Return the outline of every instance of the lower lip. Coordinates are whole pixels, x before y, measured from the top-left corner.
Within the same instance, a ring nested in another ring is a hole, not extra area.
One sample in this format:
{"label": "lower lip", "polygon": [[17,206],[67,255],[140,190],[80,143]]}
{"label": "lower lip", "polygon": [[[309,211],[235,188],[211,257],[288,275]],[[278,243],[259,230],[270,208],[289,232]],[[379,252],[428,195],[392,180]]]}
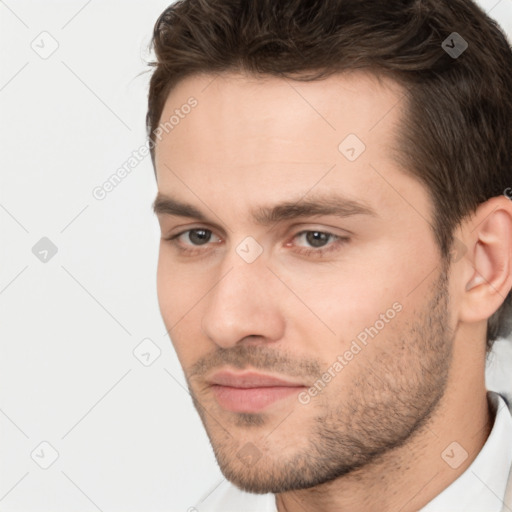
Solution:
{"label": "lower lip", "polygon": [[220,406],[227,410],[235,412],[257,412],[262,410],[276,401],[295,395],[306,388],[302,386],[298,387],[285,387],[281,386],[253,388],[239,388],[217,385],[213,385],[212,390]]}

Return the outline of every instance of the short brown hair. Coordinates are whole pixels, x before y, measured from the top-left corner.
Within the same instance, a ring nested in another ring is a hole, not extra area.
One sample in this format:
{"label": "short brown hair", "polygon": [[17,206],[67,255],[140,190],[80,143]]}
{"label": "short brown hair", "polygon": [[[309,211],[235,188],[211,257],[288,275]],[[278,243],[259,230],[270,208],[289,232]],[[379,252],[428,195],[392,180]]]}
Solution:
{"label": "short brown hair", "polygon": [[[179,81],[193,74],[238,71],[303,80],[318,80],[343,71],[361,69],[392,78],[406,89],[407,113],[399,130],[400,146],[396,155],[401,166],[425,185],[435,208],[432,228],[443,257],[448,259],[454,243],[453,231],[464,218],[489,198],[501,195],[512,185],[512,49],[499,25],[471,0],[273,0],[179,0],[164,11],[155,24],[152,42],[156,58],[150,83],[146,123],[154,165],[155,134],[168,94]],[[487,323],[487,351],[496,338],[509,335],[512,297],[510,292],[503,304]],[[460,56],[450,55],[445,47],[455,47],[454,37],[468,45]]]}

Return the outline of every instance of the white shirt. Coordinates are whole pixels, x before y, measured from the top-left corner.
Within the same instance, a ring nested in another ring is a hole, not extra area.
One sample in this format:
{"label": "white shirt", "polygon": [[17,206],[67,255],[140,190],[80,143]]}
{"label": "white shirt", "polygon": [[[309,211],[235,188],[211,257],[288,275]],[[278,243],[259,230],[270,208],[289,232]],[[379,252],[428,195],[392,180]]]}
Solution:
{"label": "white shirt", "polygon": [[[496,413],[492,430],[480,452],[467,470],[418,512],[501,512],[508,476],[512,466],[512,417],[505,401],[497,392],[488,391],[488,396],[493,409]],[[274,494],[257,495],[242,491],[229,482],[225,481],[194,507],[199,512],[277,512]]]}

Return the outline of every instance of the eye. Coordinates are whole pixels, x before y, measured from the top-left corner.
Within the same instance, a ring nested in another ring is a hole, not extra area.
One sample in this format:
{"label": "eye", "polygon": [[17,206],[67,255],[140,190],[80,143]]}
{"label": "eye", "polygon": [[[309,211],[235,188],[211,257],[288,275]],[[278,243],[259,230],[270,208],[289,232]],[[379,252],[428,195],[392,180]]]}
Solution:
{"label": "eye", "polygon": [[182,235],[187,235],[188,240],[195,245],[203,245],[209,242],[211,238],[213,233],[209,230],[205,229],[194,229],[183,232]]}
{"label": "eye", "polygon": [[[302,238],[306,243],[310,245],[310,248],[298,245],[299,249],[298,254],[323,256],[326,253],[337,250],[343,245],[348,242],[349,238],[336,235],[332,233],[315,230],[305,230],[295,235],[294,240]],[[335,241],[328,245],[327,245],[330,240]]]}
{"label": "eye", "polygon": [[298,237],[302,236],[305,239],[307,243],[316,248],[323,247],[327,241],[328,242],[330,238],[334,236],[332,234],[319,231],[304,231],[295,236]]}
{"label": "eye", "polygon": [[[212,239],[213,233],[211,230],[203,228],[193,228],[164,239],[171,242],[178,247],[181,252],[196,252],[194,247],[200,247],[207,244]],[[199,251],[203,251],[200,248]]]}
{"label": "eye", "polygon": [[[306,242],[306,246],[289,243],[285,244],[286,247],[295,247],[294,252],[303,255],[320,257],[330,252],[337,250],[343,245],[348,242],[349,238],[317,230],[305,230],[296,234],[292,240],[301,239]],[[184,255],[190,256],[207,252],[207,245],[219,244],[223,241],[210,230],[202,227],[199,227],[183,231],[179,233],[163,239],[170,242]],[[218,239],[212,241],[214,237]]]}

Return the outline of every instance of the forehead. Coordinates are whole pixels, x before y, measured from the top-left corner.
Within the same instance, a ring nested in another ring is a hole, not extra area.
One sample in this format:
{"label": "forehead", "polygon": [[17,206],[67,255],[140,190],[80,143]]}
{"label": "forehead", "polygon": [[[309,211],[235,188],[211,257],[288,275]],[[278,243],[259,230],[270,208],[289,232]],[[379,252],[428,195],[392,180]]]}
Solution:
{"label": "forehead", "polygon": [[[397,127],[406,111],[405,96],[402,87],[394,81],[365,72],[357,71],[329,76],[325,79],[306,82],[267,76],[259,77],[237,73],[208,74],[191,76],[179,82],[169,95],[160,120],[161,125],[174,116],[173,126],[164,132],[155,149],[155,161],[159,190],[163,192],[180,189],[182,193],[196,202],[199,191],[208,189],[211,197],[228,198],[234,211],[244,204],[258,205],[264,197],[265,203],[278,202],[286,196],[298,197],[312,190],[321,193],[336,189],[349,198],[371,197],[381,207],[403,199],[409,193],[423,195],[418,206],[426,218],[430,213],[422,185],[401,170],[393,157],[398,145]],[[194,108],[184,108],[192,99]],[[411,197],[410,201],[418,202],[418,197]]]}
{"label": "forehead", "polygon": [[[349,134],[354,133],[366,144],[383,146],[394,143],[392,129],[399,117],[404,103],[402,89],[396,82],[365,72],[358,71],[334,75],[326,79],[304,82],[264,75],[259,77],[240,73],[203,74],[189,77],[179,82],[169,95],[161,115],[161,124],[174,117],[172,129],[167,133],[163,133],[168,148],[185,143],[198,149],[208,147],[210,160],[220,158],[226,165],[230,161],[251,160],[256,166],[259,158],[283,156],[290,150],[296,156],[295,160],[317,159],[320,149],[325,151],[327,159],[338,152],[338,144]],[[181,111],[193,97],[198,104],[187,114],[181,114],[179,121],[175,114]],[[204,158],[204,154],[198,151],[187,155],[188,160]],[[160,153],[162,144],[157,144],[156,153]]]}

